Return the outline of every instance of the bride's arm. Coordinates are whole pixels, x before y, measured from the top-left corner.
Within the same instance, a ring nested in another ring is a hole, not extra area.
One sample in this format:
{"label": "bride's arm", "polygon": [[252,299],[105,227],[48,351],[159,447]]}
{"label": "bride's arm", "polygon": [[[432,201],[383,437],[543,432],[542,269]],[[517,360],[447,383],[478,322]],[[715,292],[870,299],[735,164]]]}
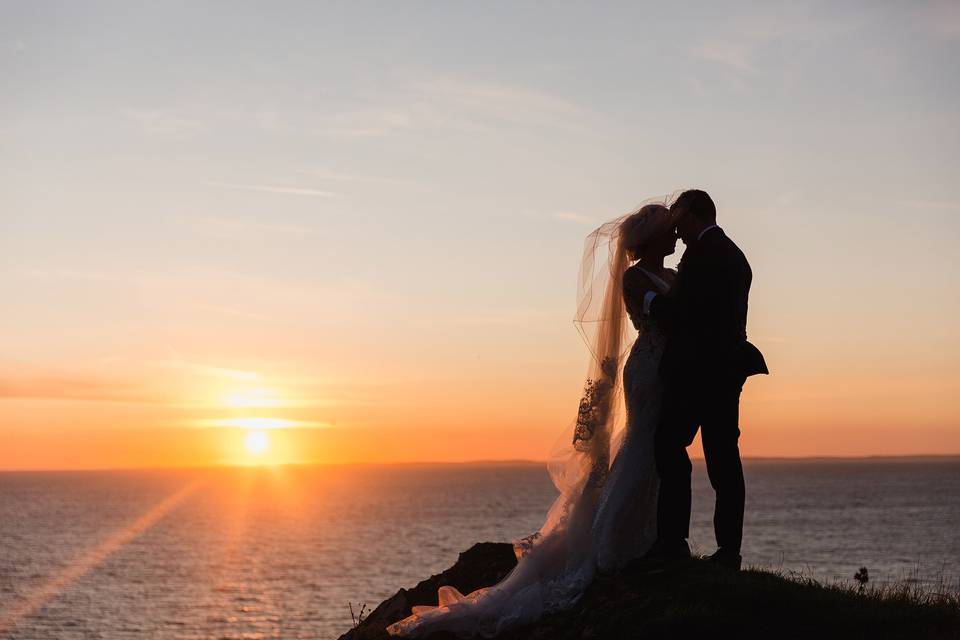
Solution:
{"label": "bride's arm", "polygon": [[624,299],[637,306],[645,314],[653,315],[659,322],[666,322],[668,316],[672,316],[673,300],[667,295],[658,292],[658,288],[642,269],[631,268],[626,270],[623,277]]}
{"label": "bride's arm", "polygon": [[655,291],[654,283],[650,279],[642,270],[635,268],[628,268],[623,275],[623,288],[624,298],[632,301],[635,300],[642,303],[647,292]]}

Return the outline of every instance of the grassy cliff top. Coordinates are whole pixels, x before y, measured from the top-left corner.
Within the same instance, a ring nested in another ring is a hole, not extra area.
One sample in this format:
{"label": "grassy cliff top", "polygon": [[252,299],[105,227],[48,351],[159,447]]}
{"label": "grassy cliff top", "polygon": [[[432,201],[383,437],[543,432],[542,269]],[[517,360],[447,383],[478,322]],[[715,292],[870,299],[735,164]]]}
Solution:
{"label": "grassy cliff top", "polygon": [[[527,640],[718,637],[747,638],[960,638],[960,599],[956,593],[932,595],[905,584],[860,590],[856,585],[822,584],[814,580],[751,568],[735,573],[696,560],[659,569],[629,568],[615,576],[598,576],[575,607],[546,616],[531,626],[514,629],[498,636],[498,640]],[[495,583],[516,564],[510,544],[481,543],[462,553],[453,567],[387,599],[340,640],[389,639],[384,626],[408,615],[412,605],[437,605],[437,588],[448,583],[464,593]],[[434,634],[430,639],[448,638],[448,634]]]}

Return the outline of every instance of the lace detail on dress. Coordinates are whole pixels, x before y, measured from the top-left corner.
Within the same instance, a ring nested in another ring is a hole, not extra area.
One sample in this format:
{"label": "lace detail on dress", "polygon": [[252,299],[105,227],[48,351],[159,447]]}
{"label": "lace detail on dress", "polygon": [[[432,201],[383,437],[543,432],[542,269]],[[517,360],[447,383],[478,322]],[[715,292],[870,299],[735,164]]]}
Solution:
{"label": "lace detail on dress", "polygon": [[606,422],[609,405],[608,398],[616,380],[617,370],[617,359],[609,356],[601,364],[602,375],[597,379],[587,378],[584,389],[583,395],[580,401],[577,419],[573,437],[573,446],[578,451],[587,451],[591,446],[591,441],[598,426],[602,425]]}

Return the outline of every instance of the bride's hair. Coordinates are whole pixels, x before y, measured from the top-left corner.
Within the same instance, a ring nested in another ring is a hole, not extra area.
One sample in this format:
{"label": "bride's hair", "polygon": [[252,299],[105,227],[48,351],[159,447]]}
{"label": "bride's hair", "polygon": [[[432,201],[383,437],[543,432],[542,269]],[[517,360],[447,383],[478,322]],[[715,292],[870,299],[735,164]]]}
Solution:
{"label": "bride's hair", "polygon": [[636,212],[628,215],[620,225],[619,235],[621,243],[630,243],[626,247],[641,247],[648,242],[671,229],[672,216],[668,207],[660,203],[651,203],[643,206]]}

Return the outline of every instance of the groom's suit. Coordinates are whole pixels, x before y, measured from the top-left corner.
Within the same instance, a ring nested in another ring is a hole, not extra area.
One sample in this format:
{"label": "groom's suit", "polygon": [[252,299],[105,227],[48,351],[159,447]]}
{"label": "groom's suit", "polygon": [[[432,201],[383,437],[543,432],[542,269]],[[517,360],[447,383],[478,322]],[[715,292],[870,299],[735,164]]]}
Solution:
{"label": "groom's suit", "polygon": [[655,437],[655,455],[660,484],[657,515],[658,539],[668,544],[689,537],[692,465],[686,451],[700,428],[708,474],[716,495],[714,526],[718,546],[729,552],[740,552],[744,506],[744,480],[738,446],[739,430],[739,397],[747,376],[768,372],[762,354],[746,340],[746,319],[752,271],[743,253],[718,226],[705,231],[697,241],[688,247],[680,263],[675,283],[668,294],[653,297],[648,312],[667,330],[667,341],[660,361],[660,372],[664,390],[661,414]]}

